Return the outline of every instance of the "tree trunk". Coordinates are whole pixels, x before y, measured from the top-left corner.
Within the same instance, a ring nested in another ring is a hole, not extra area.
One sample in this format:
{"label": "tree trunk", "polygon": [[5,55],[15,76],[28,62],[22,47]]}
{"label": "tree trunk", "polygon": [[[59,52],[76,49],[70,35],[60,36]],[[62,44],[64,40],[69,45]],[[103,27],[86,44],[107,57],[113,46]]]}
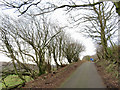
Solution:
{"label": "tree trunk", "polygon": [[101,35],[101,42],[103,49],[103,53],[104,57],[103,55],[104,58],[103,59],[107,60],[108,56],[107,47],[107,40],[106,39],[104,30],[102,30]]}

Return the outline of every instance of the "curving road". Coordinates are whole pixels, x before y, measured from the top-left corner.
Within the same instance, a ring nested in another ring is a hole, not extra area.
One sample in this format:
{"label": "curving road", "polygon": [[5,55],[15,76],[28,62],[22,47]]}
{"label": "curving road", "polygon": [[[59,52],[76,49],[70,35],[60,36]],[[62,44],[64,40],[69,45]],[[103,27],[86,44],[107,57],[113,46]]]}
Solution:
{"label": "curving road", "polygon": [[95,66],[94,63],[90,62],[86,62],[84,63],[78,67],[76,71],[69,77],[68,77],[64,83],[62,83],[62,85],[58,88],[106,88],[100,76],[97,71]]}

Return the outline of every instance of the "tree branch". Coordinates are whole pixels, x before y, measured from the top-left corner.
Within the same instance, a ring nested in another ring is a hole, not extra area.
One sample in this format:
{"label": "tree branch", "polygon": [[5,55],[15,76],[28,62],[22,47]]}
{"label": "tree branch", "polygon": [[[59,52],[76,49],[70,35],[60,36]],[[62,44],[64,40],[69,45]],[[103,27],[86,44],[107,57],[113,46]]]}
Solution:
{"label": "tree branch", "polygon": [[70,7],[70,8],[83,7],[88,7],[97,5],[103,2],[98,2],[96,3],[90,4],[78,5],[63,5],[55,8],[54,10],[58,9],[59,8]]}

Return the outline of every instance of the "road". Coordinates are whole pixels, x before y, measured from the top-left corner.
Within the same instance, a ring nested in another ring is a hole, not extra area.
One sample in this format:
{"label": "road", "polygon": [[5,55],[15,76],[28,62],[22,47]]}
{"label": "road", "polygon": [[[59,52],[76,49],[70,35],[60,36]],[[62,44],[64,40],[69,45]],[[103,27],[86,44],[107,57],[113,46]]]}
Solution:
{"label": "road", "polygon": [[76,71],[69,77],[66,79],[66,81],[61,84],[60,88],[105,88],[105,86],[100,76],[97,71],[96,67],[95,67],[94,63],[90,62],[86,62],[84,63],[78,67]]}

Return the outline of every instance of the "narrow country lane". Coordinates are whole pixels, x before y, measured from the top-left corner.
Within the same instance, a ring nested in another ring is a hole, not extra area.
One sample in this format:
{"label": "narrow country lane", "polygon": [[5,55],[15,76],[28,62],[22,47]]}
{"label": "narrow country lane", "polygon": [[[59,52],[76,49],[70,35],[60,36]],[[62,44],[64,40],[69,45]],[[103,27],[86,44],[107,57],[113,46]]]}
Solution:
{"label": "narrow country lane", "polygon": [[90,62],[86,62],[84,63],[79,67],[77,69],[69,78],[68,77],[64,83],[61,83],[63,84],[59,87],[62,88],[105,88],[105,86],[100,76],[97,71],[95,66],[94,63]]}

